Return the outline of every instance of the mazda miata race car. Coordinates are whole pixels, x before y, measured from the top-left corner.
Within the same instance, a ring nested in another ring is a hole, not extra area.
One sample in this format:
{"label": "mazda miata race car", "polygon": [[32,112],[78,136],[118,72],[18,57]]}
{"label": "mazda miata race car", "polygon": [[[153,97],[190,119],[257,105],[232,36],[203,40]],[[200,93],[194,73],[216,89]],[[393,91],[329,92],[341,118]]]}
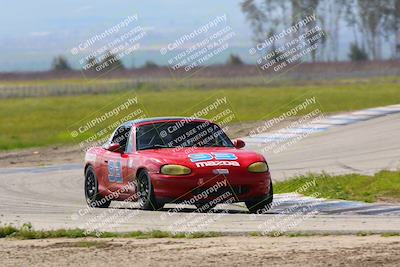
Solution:
{"label": "mazda miata race car", "polygon": [[195,205],[198,211],[209,211],[218,204],[238,202],[244,202],[249,210],[254,213],[258,213],[268,210],[273,199],[273,189],[268,164],[262,155],[241,149],[246,145],[242,140],[231,141],[219,126],[205,119],[181,118],[151,118],[127,122],[117,128],[106,144],[101,147],[92,147],[86,152],[84,172],[85,178],[84,189],[88,206],[105,208],[109,206],[112,201],[137,201],[141,209],[148,210],[159,210],[167,203],[181,203]]}

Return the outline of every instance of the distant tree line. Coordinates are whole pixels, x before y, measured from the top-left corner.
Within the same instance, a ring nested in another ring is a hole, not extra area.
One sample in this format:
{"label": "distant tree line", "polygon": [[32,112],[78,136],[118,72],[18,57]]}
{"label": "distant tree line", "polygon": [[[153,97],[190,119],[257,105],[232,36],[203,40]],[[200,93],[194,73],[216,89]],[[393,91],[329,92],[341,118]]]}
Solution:
{"label": "distant tree line", "polygon": [[[282,30],[291,26],[311,13],[315,13],[317,20],[314,24],[310,24],[306,30],[317,24],[321,26],[325,34],[319,41],[318,51],[311,51],[311,61],[338,61],[341,38],[340,32],[346,25],[351,31],[353,36],[348,49],[348,56],[350,60],[357,61],[383,59],[383,47],[390,47],[390,57],[400,59],[400,0],[243,0],[240,4],[242,10],[251,27],[254,42],[262,42]],[[116,69],[126,69],[122,61],[115,55],[108,50],[101,58],[89,57],[83,69],[87,71],[107,72]],[[64,56],[58,56],[53,59],[52,70],[62,71],[71,70],[71,66]],[[238,55],[231,54],[225,64],[230,65],[240,65],[244,63]],[[158,64],[148,61],[141,67],[151,69],[158,68]],[[271,49],[275,48],[276,44],[274,42]]]}
{"label": "distant tree line", "polygon": [[67,60],[64,56],[60,55],[60,56],[55,57],[52,62],[52,69],[58,71],[66,71],[71,70],[71,67]]}
{"label": "distant tree line", "polygon": [[349,58],[352,60],[383,59],[382,50],[384,44],[391,47],[391,58],[400,58],[400,0],[244,0],[240,3],[241,8],[252,28],[254,41],[257,42],[264,40],[281,29],[289,27],[293,25],[300,19],[312,12],[317,16],[318,24],[322,26],[326,38],[320,41],[318,59],[313,54],[312,61],[319,60],[337,61],[339,56],[340,32],[346,25],[353,33],[353,41],[350,45],[349,50]]}
{"label": "distant tree line", "polygon": [[[107,52],[102,60],[98,61],[95,57],[89,56],[83,69],[84,71],[95,72],[93,71],[102,72],[106,72],[117,69],[121,70],[126,68],[120,59],[115,55],[110,52]],[[68,71],[72,70],[72,68],[65,56],[60,55],[54,58],[52,62],[52,70],[59,71]],[[244,63],[239,56],[231,53],[225,65],[243,65]],[[156,69],[160,67],[159,65],[152,61],[148,60],[143,64],[142,68],[147,69]]]}
{"label": "distant tree line", "polygon": [[[82,71],[95,72],[108,72],[112,70],[122,70],[127,68],[125,66],[119,57],[111,52],[112,51],[107,51],[102,57],[98,59],[93,56],[89,56],[86,61],[84,66],[82,66]],[[66,57],[59,55],[54,58],[52,62],[52,70],[59,71],[67,71],[72,70],[72,68],[68,61]],[[146,61],[142,67],[148,69],[154,69],[160,67],[152,61]]]}

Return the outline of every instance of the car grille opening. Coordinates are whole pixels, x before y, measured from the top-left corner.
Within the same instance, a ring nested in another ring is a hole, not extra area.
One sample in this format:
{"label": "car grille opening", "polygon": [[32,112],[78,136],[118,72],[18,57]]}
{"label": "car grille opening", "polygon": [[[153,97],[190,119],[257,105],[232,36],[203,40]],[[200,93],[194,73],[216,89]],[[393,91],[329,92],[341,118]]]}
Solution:
{"label": "car grille opening", "polygon": [[[224,194],[224,193],[228,192],[232,193],[237,196],[245,194],[249,192],[249,188],[246,186],[238,185],[234,185],[236,186],[230,186],[218,189],[219,190],[211,192],[207,195],[210,197],[217,197]],[[199,187],[197,188],[196,188],[191,191],[193,195],[196,195],[201,194],[210,188],[206,187]]]}

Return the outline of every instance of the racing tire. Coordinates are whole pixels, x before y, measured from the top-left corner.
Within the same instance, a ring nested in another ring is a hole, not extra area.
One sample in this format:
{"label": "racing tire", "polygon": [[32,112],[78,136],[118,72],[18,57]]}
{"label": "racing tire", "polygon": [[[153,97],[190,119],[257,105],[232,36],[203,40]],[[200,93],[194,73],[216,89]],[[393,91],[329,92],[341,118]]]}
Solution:
{"label": "racing tire", "polygon": [[268,194],[262,197],[256,198],[251,200],[245,201],[246,207],[249,209],[250,213],[255,213],[260,214],[264,213],[271,208],[271,204],[273,201],[273,189],[272,180],[270,183],[270,189]]}
{"label": "racing tire", "polygon": [[90,166],[86,169],[85,176],[85,181],[84,185],[85,197],[87,203],[89,207],[98,208],[107,208],[111,205],[111,200],[108,200],[103,197],[99,194],[97,177],[94,170],[92,166]]}
{"label": "racing tire", "polygon": [[140,209],[145,210],[151,210],[153,211],[161,209],[164,205],[156,201],[153,186],[151,182],[150,176],[147,171],[143,170],[139,173],[137,180],[138,180],[138,187],[140,194],[139,199],[139,203]]}

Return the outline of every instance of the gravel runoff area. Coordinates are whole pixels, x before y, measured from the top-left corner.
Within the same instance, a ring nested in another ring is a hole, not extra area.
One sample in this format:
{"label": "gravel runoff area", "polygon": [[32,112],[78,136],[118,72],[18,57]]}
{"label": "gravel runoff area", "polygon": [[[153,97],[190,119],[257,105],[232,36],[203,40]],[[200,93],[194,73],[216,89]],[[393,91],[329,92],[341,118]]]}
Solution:
{"label": "gravel runoff area", "polygon": [[398,266],[400,259],[400,236],[386,237],[377,235],[363,236],[348,235],[342,236],[277,237],[231,236],[210,238],[188,239],[174,239],[170,238],[156,239],[95,239],[91,238],[26,240],[0,239],[0,252],[1,266],[154,266],[274,266]]}

